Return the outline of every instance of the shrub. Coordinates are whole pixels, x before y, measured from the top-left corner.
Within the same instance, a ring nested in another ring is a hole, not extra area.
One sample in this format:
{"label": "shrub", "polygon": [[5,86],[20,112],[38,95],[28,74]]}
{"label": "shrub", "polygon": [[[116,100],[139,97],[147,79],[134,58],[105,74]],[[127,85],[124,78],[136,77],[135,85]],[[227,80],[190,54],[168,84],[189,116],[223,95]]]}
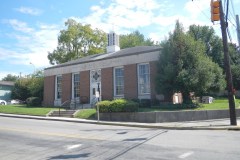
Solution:
{"label": "shrub", "polygon": [[105,100],[103,101],[101,101],[97,103],[97,107],[99,107],[99,111],[102,112],[110,112],[110,107],[111,101]]}
{"label": "shrub", "polygon": [[111,113],[112,112],[123,112],[125,107],[127,103],[127,100],[123,99],[117,99],[113,100],[110,104]]}
{"label": "shrub", "polygon": [[125,107],[125,112],[134,112],[138,111],[139,104],[133,101],[128,101],[128,102]]}
{"label": "shrub", "polygon": [[41,101],[40,98],[36,97],[30,97],[28,98],[27,98],[26,102],[28,106],[40,106],[41,105]]}
{"label": "shrub", "polygon": [[102,112],[134,112],[138,110],[138,103],[124,99],[116,99],[112,101],[105,101],[107,100],[99,102],[97,104],[98,108],[99,106],[99,111]]}

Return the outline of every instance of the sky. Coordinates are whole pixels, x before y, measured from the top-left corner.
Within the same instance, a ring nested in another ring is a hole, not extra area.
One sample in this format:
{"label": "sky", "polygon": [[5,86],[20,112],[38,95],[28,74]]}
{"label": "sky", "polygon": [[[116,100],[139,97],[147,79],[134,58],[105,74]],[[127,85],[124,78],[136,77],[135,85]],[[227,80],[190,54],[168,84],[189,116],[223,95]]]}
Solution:
{"label": "sky", "polygon": [[[83,24],[91,24],[92,27],[100,29],[106,32],[113,30],[118,34],[127,34],[137,30],[146,37],[159,42],[167,38],[169,34],[173,29],[177,19],[181,22],[187,31],[188,26],[193,24],[200,25],[205,25],[212,26],[220,37],[221,35],[219,21],[214,24],[210,21],[210,0],[181,0],[177,1],[165,0],[8,0],[1,2],[0,9],[0,80],[8,74],[23,76],[51,66],[47,57],[48,53],[53,51],[57,46],[58,42],[57,40],[60,30],[66,29],[64,23],[67,19],[72,18]],[[240,8],[240,0],[230,0],[229,11],[229,30],[233,44],[237,42],[235,18],[234,14],[239,14]]]}

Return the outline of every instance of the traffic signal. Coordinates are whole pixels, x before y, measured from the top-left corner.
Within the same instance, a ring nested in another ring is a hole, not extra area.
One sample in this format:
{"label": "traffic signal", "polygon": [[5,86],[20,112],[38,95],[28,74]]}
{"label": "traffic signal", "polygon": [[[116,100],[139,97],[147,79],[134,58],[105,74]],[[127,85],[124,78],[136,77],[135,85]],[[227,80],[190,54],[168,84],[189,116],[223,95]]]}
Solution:
{"label": "traffic signal", "polygon": [[220,10],[219,6],[220,8],[220,4],[219,0],[211,0],[211,5],[210,3],[211,9],[211,20],[212,22],[217,21],[221,20],[220,19]]}

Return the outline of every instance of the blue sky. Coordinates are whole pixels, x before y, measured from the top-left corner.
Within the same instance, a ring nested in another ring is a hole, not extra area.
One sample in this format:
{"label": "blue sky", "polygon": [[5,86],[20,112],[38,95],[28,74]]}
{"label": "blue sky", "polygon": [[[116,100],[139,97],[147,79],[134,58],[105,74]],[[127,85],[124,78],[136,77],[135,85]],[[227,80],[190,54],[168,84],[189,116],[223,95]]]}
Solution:
{"label": "blue sky", "polygon": [[[210,21],[210,0],[183,0],[179,1],[163,0],[9,0],[7,1],[2,1],[0,7],[0,79],[4,77],[8,74],[19,75],[21,71],[23,76],[32,73],[36,70],[42,69],[50,66],[49,62],[47,58],[47,54],[55,49],[57,45],[57,38],[61,29],[64,29],[64,23],[67,19],[72,18],[84,24],[90,24],[95,28],[99,28],[107,32],[113,29],[119,34],[126,34],[138,30],[148,38],[151,38],[156,41],[160,41],[167,37],[169,32],[173,30],[176,20],[180,20],[186,28],[192,24],[213,26],[216,32],[220,35],[220,24],[213,25]],[[234,25],[234,13],[239,15],[240,7],[240,0],[232,0],[229,6],[230,11],[229,16],[231,21],[229,25],[232,41],[236,43],[236,33]]]}

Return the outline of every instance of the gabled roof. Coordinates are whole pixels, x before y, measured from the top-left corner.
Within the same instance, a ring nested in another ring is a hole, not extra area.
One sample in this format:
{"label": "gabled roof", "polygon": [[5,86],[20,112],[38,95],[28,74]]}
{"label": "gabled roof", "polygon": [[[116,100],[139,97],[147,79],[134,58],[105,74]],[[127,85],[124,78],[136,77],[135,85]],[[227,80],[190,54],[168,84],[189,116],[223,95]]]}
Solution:
{"label": "gabled roof", "polygon": [[9,86],[14,86],[15,83],[11,81],[0,81],[0,85]]}
{"label": "gabled roof", "polygon": [[141,54],[151,52],[160,51],[161,49],[161,47],[157,46],[139,46],[130,48],[122,49],[119,51],[111,53],[97,54],[88,56],[74,60],[64,63],[54,66],[44,69],[46,70],[50,69],[63,67],[77,64],[93,62],[93,61],[97,61],[107,59],[116,58],[120,57],[133,55],[137,54]]}

